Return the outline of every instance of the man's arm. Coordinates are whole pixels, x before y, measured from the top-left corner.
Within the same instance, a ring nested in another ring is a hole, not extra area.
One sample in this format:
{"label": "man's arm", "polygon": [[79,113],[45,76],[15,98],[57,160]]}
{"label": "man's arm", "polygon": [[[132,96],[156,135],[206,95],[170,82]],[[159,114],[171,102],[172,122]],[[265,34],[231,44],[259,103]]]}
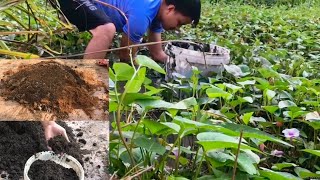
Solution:
{"label": "man's arm", "polygon": [[[151,45],[148,46],[148,48],[150,52],[153,59],[157,61],[165,63],[168,57],[164,52],[162,48],[162,44],[160,43],[159,44]],[[149,30],[148,37],[148,41],[151,42],[159,42],[161,41],[161,33],[157,33],[150,31]]]}

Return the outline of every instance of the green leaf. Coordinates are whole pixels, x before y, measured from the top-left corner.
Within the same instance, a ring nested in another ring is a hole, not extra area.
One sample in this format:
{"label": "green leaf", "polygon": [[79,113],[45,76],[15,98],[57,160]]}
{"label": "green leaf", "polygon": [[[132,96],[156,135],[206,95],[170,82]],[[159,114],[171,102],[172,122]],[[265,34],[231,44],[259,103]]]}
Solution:
{"label": "green leaf", "polygon": [[136,101],[150,100],[150,101],[154,100],[159,99],[159,97],[146,95],[145,94],[135,93],[127,93],[124,98],[123,103],[123,104],[127,105],[132,103]]}
{"label": "green leaf", "polygon": [[132,81],[128,81],[125,86],[125,89],[127,89],[127,93],[135,93],[139,92],[143,83],[145,79],[146,72],[146,68],[144,67],[140,69],[139,70],[136,77],[134,77],[134,78]]}
{"label": "green leaf", "polygon": [[[183,165],[187,165],[189,161],[188,160],[188,159],[181,156],[179,156],[179,163]],[[174,155],[167,155],[174,160],[176,160],[176,156]]]}
{"label": "green leaf", "polygon": [[273,136],[269,134],[254,128],[244,125],[237,124],[231,123],[226,123],[221,126],[232,131],[234,136],[239,136],[242,129],[243,131],[243,137],[248,137],[261,139],[268,140],[280,143],[286,145],[290,147],[294,147],[292,145]]}
{"label": "green leaf", "polygon": [[[237,149],[238,148],[238,144],[237,143],[222,141],[198,141],[197,143],[201,145],[202,145],[206,152],[207,151],[214,150],[214,149],[229,148]],[[244,149],[249,149],[254,151],[261,152],[257,149],[243,144],[239,146],[241,147],[239,148]]]}
{"label": "green leaf", "polygon": [[243,122],[247,125],[249,123],[251,116],[252,118],[253,112],[249,112],[251,113],[245,113],[243,116]]}
{"label": "green leaf", "polygon": [[[204,148],[207,151],[218,148],[233,148],[237,149],[238,147],[239,140],[234,137],[226,135],[221,133],[213,132],[202,132],[204,133],[200,133],[197,135],[197,139],[199,140],[197,143],[201,144]],[[241,149],[248,149],[252,150],[260,152],[258,151],[260,150],[251,147],[242,143],[240,144]]]}
{"label": "green leaf", "polygon": [[171,103],[161,100],[139,100],[135,102],[140,105],[144,110],[149,109],[156,108],[173,109],[187,109],[192,106],[197,104],[197,103],[194,97],[192,97],[183,100],[175,104]]}
{"label": "green leaf", "polygon": [[302,151],[310,153],[317,156],[320,156],[320,150],[313,150],[309,149],[306,149],[302,150]]}
{"label": "green leaf", "polygon": [[312,172],[307,169],[299,167],[296,167],[294,170],[297,175],[302,178],[315,178],[320,177],[320,174],[317,174]]}
{"label": "green leaf", "polygon": [[241,89],[243,88],[229,83],[223,83],[227,88],[231,89],[233,94],[234,94]]}
{"label": "green leaf", "polygon": [[230,99],[232,96],[232,94],[228,93],[225,91],[217,87],[211,87],[213,88],[208,88],[206,91],[206,92],[208,96],[208,97],[213,98],[219,98]]}
{"label": "green leaf", "polygon": [[176,177],[173,175],[172,175],[168,177],[168,180],[190,180],[184,177]]}
{"label": "green leaf", "polygon": [[266,168],[260,167],[263,170],[259,170],[259,172],[261,176],[269,178],[271,180],[302,180],[302,179],[291,174],[286,172],[278,172],[270,170]]}
{"label": "green leaf", "polygon": [[278,106],[280,109],[293,106],[297,106],[295,103],[289,100],[283,100],[285,101],[280,101],[278,104]]}
{"label": "green leaf", "polygon": [[278,110],[280,108],[277,106],[262,106],[262,108],[269,112],[269,113],[274,114],[274,112]]}
{"label": "green leaf", "polygon": [[142,136],[140,137],[139,137],[135,139],[134,140],[134,144],[145,149],[149,152],[154,152],[158,154],[163,155],[166,151],[165,147],[164,147],[157,142],[153,140],[155,139],[150,139],[143,136]]}
{"label": "green leaf", "polygon": [[163,122],[162,124],[170,128],[171,129],[172,129],[177,133],[179,133],[181,128],[180,127],[178,124],[170,122]]}
{"label": "green leaf", "polygon": [[283,168],[294,167],[299,166],[293,163],[289,163],[283,162],[285,163],[278,163],[274,164],[271,168],[274,170],[282,170]]}
{"label": "green leaf", "polygon": [[240,153],[238,157],[238,163],[242,169],[246,172],[251,175],[257,174],[257,170],[253,163],[251,159],[248,155],[244,153]]}
{"label": "green leaf", "polygon": [[164,125],[163,124],[158,122],[154,120],[143,119],[141,122],[143,124],[150,130],[152,134],[160,135],[160,134],[164,135],[166,134],[170,132],[165,133],[167,132],[164,132],[167,130],[171,130],[168,126]]}
{"label": "green leaf", "polygon": [[167,73],[155,62],[155,61],[148,57],[143,55],[137,55],[136,60],[137,64],[141,65],[139,66],[144,66],[152,69],[160,73],[165,74]]}
{"label": "green leaf", "polygon": [[236,65],[229,65],[223,64],[224,67],[227,72],[236,77],[241,77],[247,75],[247,73],[243,73],[240,67]]}
{"label": "green leaf", "polygon": [[268,89],[267,89],[265,89],[264,92],[269,102],[272,98],[274,98],[276,94],[276,92]]}
{"label": "green leaf", "polygon": [[123,81],[130,80],[132,77],[134,73],[134,68],[129,65],[125,63],[114,63],[113,66],[115,76],[115,80],[113,81]]}
{"label": "green leaf", "polygon": [[278,72],[277,72],[270,68],[261,68],[258,70],[264,78],[275,77],[279,78],[280,77]]}

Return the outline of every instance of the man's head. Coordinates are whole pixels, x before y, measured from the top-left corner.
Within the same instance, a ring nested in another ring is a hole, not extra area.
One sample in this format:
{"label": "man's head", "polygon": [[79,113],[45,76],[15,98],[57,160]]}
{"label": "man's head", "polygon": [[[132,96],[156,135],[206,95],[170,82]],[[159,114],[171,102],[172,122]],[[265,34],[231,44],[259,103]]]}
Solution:
{"label": "man's head", "polygon": [[201,4],[200,0],[163,0],[158,16],[161,22],[164,29],[167,30],[171,30],[179,28],[183,25],[187,24],[191,24],[196,25],[198,24],[200,18],[201,8]]}

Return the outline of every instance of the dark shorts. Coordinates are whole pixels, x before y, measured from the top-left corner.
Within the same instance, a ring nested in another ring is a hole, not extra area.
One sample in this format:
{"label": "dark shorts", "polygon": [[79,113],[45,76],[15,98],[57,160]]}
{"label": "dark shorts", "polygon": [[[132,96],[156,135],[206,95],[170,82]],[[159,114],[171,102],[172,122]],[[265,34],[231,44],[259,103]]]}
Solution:
{"label": "dark shorts", "polygon": [[103,10],[98,8],[93,1],[94,0],[59,0],[60,8],[61,10],[70,22],[76,26],[79,30],[80,31],[84,31],[91,30],[97,27],[98,26],[110,23],[112,23],[111,19],[105,14]]}

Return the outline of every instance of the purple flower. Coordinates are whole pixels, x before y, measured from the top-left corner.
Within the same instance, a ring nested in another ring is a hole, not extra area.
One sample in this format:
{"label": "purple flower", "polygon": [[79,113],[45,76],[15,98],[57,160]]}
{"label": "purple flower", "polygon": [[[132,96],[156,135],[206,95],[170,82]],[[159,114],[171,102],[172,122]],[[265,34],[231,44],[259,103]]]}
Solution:
{"label": "purple flower", "polygon": [[286,129],[281,132],[285,134],[283,135],[287,138],[291,138],[290,139],[299,137],[299,133],[300,134],[298,129],[294,128],[290,128],[292,129]]}
{"label": "purple flower", "polygon": [[172,152],[175,156],[177,160],[179,154],[178,153],[179,149],[176,147],[174,147]]}
{"label": "purple flower", "polygon": [[281,151],[274,149],[276,150],[271,151],[271,155],[274,156],[279,157],[283,157],[281,156],[285,153],[282,151]]}

